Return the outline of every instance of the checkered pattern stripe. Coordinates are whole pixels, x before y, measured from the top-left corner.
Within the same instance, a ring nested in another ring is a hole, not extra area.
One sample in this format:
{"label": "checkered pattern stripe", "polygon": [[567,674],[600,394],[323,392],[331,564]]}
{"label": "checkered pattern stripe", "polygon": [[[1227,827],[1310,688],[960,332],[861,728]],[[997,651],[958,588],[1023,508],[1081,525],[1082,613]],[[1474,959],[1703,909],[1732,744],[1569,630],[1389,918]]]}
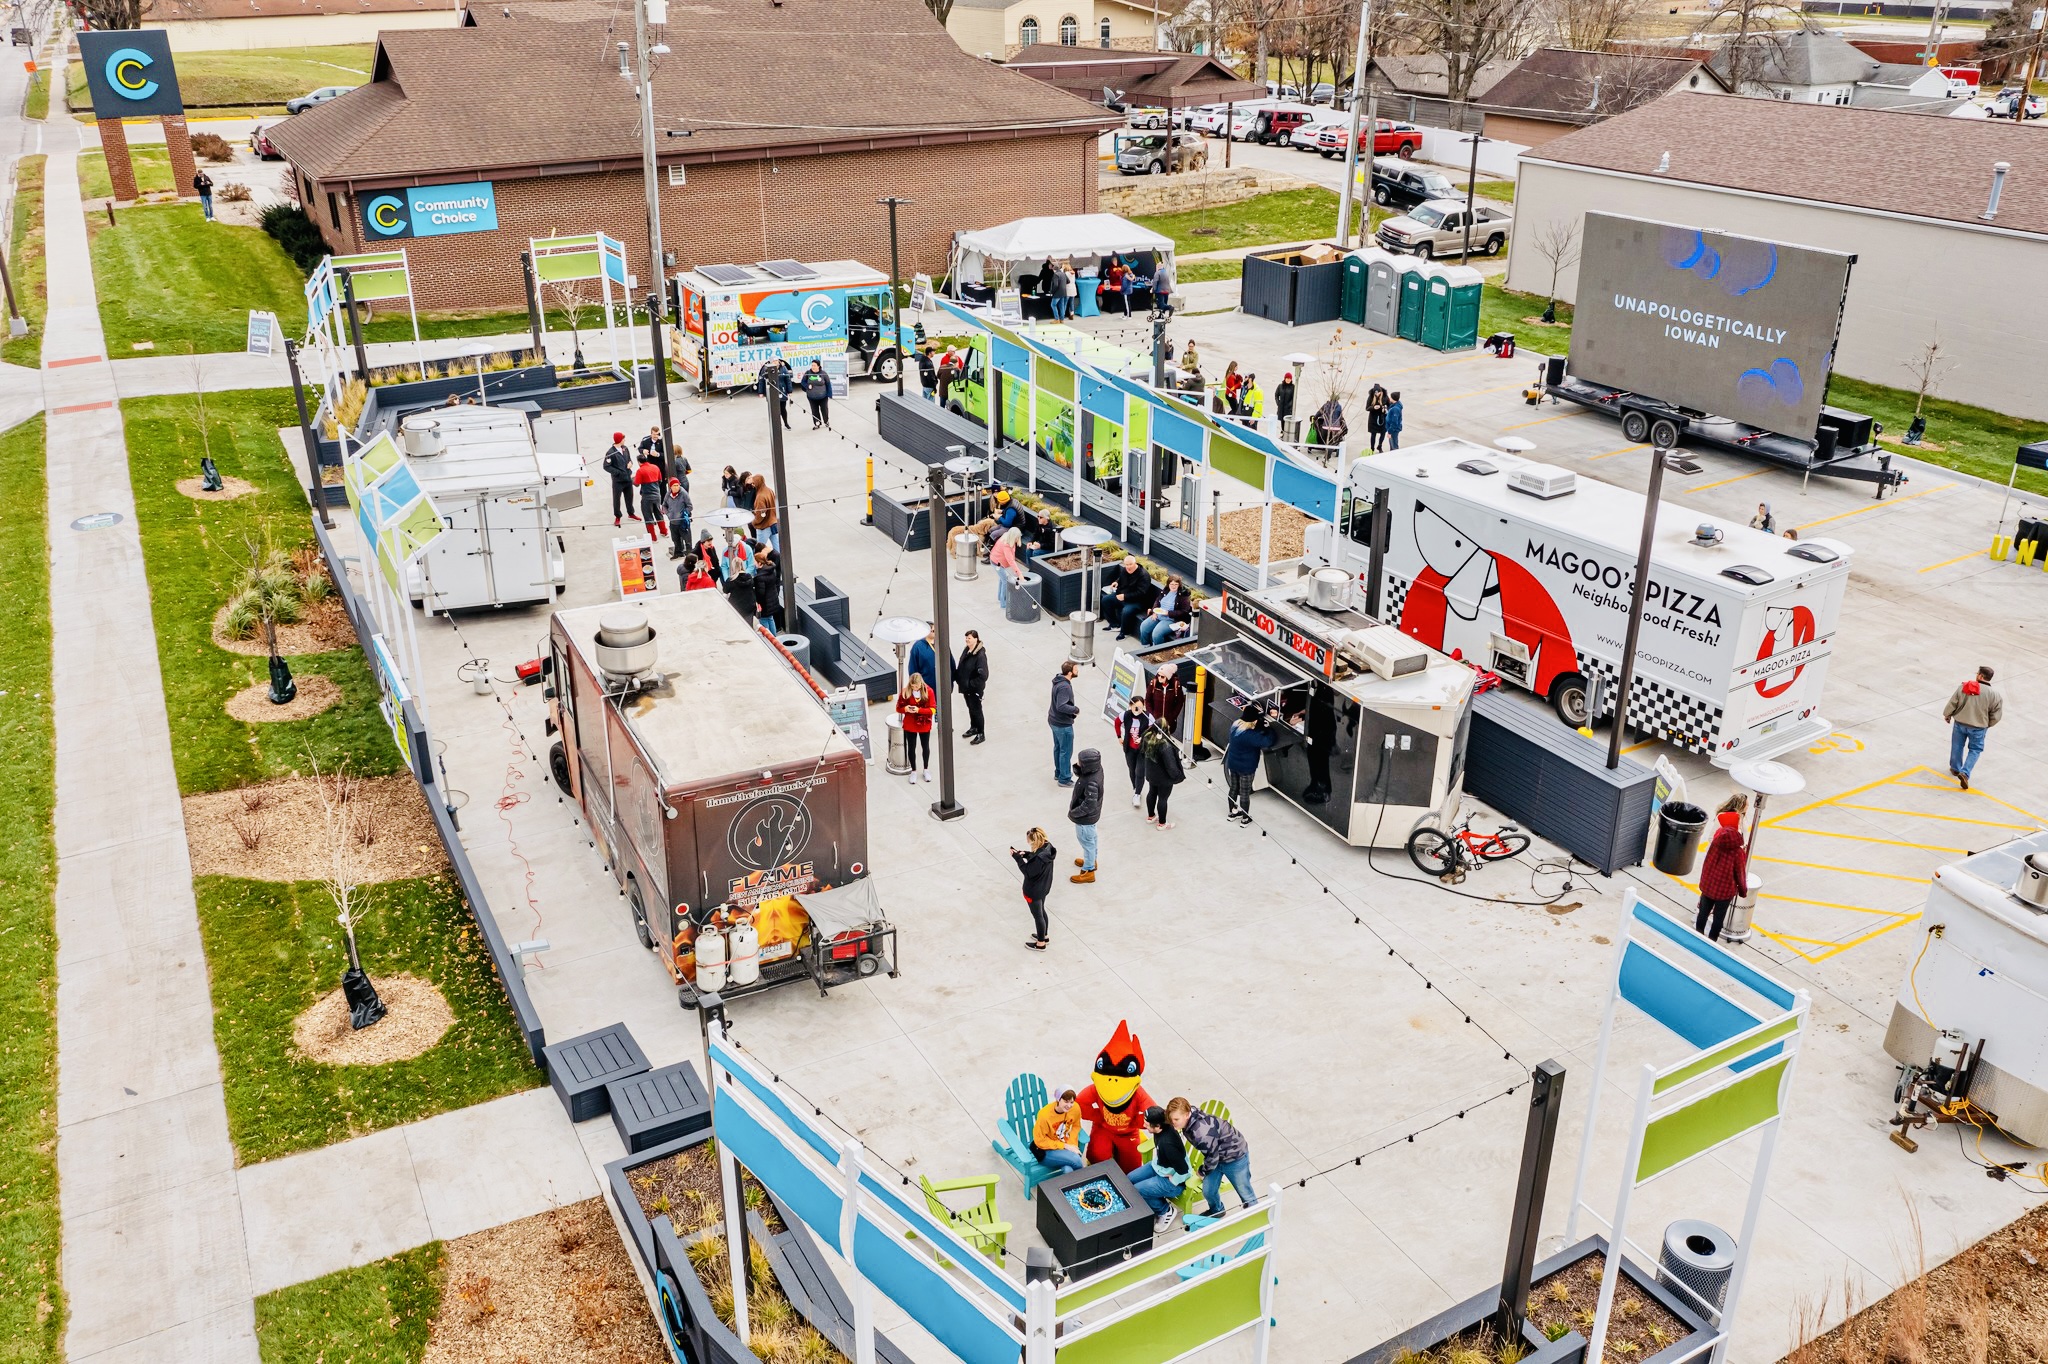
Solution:
{"label": "checkered pattern stripe", "polygon": [[1380,617],[1383,622],[1398,624],[1410,582],[1387,572],[1384,576]]}

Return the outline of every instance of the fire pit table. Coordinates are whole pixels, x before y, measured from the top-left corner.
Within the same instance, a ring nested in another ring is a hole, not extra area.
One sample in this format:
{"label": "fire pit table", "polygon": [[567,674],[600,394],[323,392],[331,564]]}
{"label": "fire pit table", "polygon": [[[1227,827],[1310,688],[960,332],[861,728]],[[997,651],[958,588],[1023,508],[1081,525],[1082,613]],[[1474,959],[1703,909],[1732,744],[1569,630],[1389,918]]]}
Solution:
{"label": "fire pit table", "polygon": [[1043,1181],[1037,1188],[1036,1226],[1053,1255],[1072,1278],[1081,1278],[1105,1269],[1130,1254],[1151,1248],[1153,1215],[1124,1172],[1112,1162],[1102,1162]]}

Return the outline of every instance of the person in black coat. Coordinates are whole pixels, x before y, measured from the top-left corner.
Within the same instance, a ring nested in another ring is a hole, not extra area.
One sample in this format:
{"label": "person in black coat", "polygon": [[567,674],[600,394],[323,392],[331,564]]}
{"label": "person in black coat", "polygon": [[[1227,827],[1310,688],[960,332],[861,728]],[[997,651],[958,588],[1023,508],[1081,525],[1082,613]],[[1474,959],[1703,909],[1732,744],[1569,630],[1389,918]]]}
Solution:
{"label": "person in black coat", "polygon": [[1274,408],[1276,417],[1283,422],[1291,418],[1295,410],[1296,394],[1296,386],[1292,373],[1284,373],[1274,391]]}
{"label": "person in black coat", "polygon": [[1135,556],[1126,556],[1115,577],[1103,592],[1100,605],[1101,617],[1105,627],[1113,621],[1118,625],[1118,639],[1126,639],[1133,634],[1157,598],[1158,590],[1144,566]]}
{"label": "person in black coat", "polygon": [[1074,824],[1083,855],[1075,860],[1081,870],[1069,879],[1078,884],[1092,883],[1096,878],[1097,829],[1102,811],[1104,792],[1103,764],[1098,750],[1092,748],[1080,751],[1074,762],[1074,783],[1067,817]]}
{"label": "person in black coat", "polygon": [[829,411],[829,400],[831,396],[831,382],[818,361],[814,360],[802,376],[801,385],[810,406],[814,430],[823,427],[830,430]]}
{"label": "person in black coat", "polygon": [[1046,909],[1046,900],[1052,885],[1057,849],[1049,842],[1043,829],[1035,827],[1027,832],[1028,852],[1012,847],[1008,851],[1023,875],[1022,893],[1034,920],[1034,934],[1024,945],[1035,950],[1044,950],[1048,945],[1049,924]]}
{"label": "person in black coat", "polygon": [[967,630],[964,634],[964,646],[952,670],[952,682],[964,698],[969,718],[969,725],[964,735],[971,743],[978,744],[985,740],[983,700],[988,678],[987,654],[977,631]]}
{"label": "person in black coat", "polygon": [[751,623],[755,619],[757,608],[753,573],[734,573],[729,571],[722,585],[729,603],[738,614]]}
{"label": "person in black coat", "polygon": [[778,615],[782,604],[782,576],[778,557],[773,550],[764,548],[757,551],[752,577],[756,616],[759,624],[772,634],[777,632]]}
{"label": "person in black coat", "polygon": [[1051,554],[1058,549],[1058,531],[1048,514],[1041,512],[1036,514],[1025,523],[1025,533],[1032,549],[1039,554]]}
{"label": "person in black coat", "polygon": [[602,466],[610,478],[612,491],[612,506],[615,527],[621,526],[621,517],[636,519],[633,480],[637,461],[625,441],[624,432],[614,433],[613,442],[603,455]]}

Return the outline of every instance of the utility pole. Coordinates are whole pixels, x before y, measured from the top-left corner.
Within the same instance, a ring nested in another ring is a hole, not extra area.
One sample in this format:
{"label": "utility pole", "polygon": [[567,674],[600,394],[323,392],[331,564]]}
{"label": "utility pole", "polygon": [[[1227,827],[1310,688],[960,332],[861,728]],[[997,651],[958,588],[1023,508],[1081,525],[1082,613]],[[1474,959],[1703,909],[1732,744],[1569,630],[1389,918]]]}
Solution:
{"label": "utility pole", "polygon": [[1468,265],[1472,247],[1472,224],[1475,207],[1477,163],[1480,143],[1484,140],[1479,130],[1474,130],[1468,139],[1472,148],[1468,173],[1468,188],[1465,205],[1464,218],[1463,259]]}
{"label": "utility pole", "polygon": [[[660,295],[650,292],[647,296],[647,310],[649,314],[652,360],[664,457],[672,468],[680,468],[675,462],[678,455],[673,434],[667,375],[667,352],[665,347],[663,326],[665,313]],[[637,373],[632,380],[637,400],[638,378]]]}
{"label": "utility pole", "polygon": [[[1362,0],[1351,90],[1350,127],[1345,158],[1343,182],[1341,190],[1336,234],[1340,248],[1349,249],[1352,211],[1353,189],[1359,153],[1360,117],[1365,108],[1363,86],[1368,55],[1370,0]],[[1376,136],[1376,131],[1369,126],[1368,135]],[[1367,165],[1371,166],[1371,156],[1368,152]],[[1361,208],[1361,214],[1370,212]]]}
{"label": "utility pole", "polygon": [[652,53],[667,54],[665,43],[650,49],[648,38],[648,24],[666,25],[667,0],[636,0],[634,11],[638,90],[641,119],[643,165],[651,265],[657,306],[665,306],[666,294],[664,249],[662,240],[657,169],[654,115],[652,102],[650,57]]}
{"label": "utility pole", "polygon": [[[797,619],[792,541],[793,506],[789,495],[779,391],[775,383],[763,383],[770,433],[771,463],[777,501],[777,535],[783,592],[782,614],[779,621],[785,633],[794,631]],[[658,364],[665,365],[665,360],[658,358]]]}
{"label": "utility pole", "polygon": [[1938,51],[1940,37],[1944,27],[1948,6],[1948,0],[1937,0],[1932,7],[1924,64],[1931,67],[1938,64]]}
{"label": "utility pole", "polygon": [[[928,520],[930,527],[934,631],[937,674],[935,729],[939,750],[940,784],[939,799],[930,806],[931,815],[942,822],[956,819],[967,813],[957,800],[952,723],[952,668],[950,634],[947,535],[947,471],[942,464],[933,464],[928,471]],[[964,456],[963,446],[954,448]]]}
{"label": "utility pole", "polygon": [[893,334],[885,343],[896,347],[898,360],[896,382],[897,395],[901,398],[905,395],[904,368],[914,360],[902,352],[900,317],[900,266],[898,232],[898,207],[913,202],[893,195],[877,201],[888,207],[889,219],[891,271],[891,300],[890,317]]}
{"label": "utility pole", "polygon": [[2044,32],[2044,20],[2048,20],[2048,2],[2036,7],[2030,17],[2030,27],[2036,36],[2023,69],[2022,79],[2013,117],[2016,123],[2023,123],[2026,118],[2027,103],[2042,47],[2044,37],[2048,37],[2048,32]]}

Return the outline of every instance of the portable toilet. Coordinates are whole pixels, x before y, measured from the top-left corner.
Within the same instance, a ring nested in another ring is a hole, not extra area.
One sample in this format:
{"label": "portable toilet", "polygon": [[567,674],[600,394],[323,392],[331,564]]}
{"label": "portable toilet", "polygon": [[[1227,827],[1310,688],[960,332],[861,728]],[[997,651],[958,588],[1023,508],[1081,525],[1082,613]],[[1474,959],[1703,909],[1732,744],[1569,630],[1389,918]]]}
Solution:
{"label": "portable toilet", "polygon": [[1397,335],[1403,339],[1420,342],[1422,335],[1428,274],[1434,270],[1427,263],[1408,257],[1398,264],[1399,299]]}
{"label": "portable toilet", "polygon": [[1343,321],[1363,325],[1365,312],[1368,265],[1361,253],[1353,252],[1344,258],[1340,302],[1340,316]]}
{"label": "portable toilet", "polygon": [[1484,280],[1478,270],[1465,266],[1446,267],[1443,276],[1448,286],[1448,314],[1445,342],[1442,348],[1446,350],[1462,350],[1477,347]]}
{"label": "portable toilet", "polygon": [[1397,335],[1400,304],[1400,267],[1398,258],[1378,248],[1371,248],[1374,254],[1367,264],[1367,293],[1364,325],[1370,330],[1390,336]]}

